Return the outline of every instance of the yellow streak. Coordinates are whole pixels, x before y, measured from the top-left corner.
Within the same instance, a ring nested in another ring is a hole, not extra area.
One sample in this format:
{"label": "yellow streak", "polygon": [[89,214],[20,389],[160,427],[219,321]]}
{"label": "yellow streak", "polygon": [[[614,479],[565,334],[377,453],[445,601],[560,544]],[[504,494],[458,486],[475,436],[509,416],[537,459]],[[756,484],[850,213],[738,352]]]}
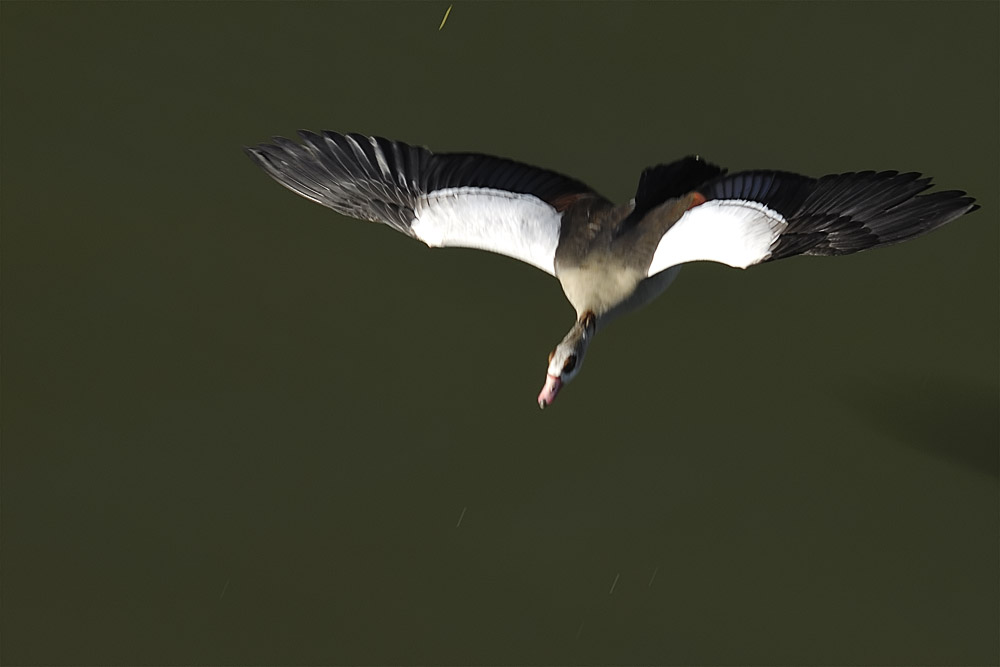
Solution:
{"label": "yellow streak", "polygon": [[449,5],[448,9],[446,11],[439,27],[439,31],[442,29],[446,22],[451,10],[453,5]]}

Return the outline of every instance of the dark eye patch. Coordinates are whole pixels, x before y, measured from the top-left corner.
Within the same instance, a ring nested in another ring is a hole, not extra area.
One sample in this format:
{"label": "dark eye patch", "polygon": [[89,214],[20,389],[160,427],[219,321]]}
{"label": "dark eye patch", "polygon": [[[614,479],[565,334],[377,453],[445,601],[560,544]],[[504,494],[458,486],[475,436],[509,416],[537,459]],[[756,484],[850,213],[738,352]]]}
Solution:
{"label": "dark eye patch", "polygon": [[568,357],[568,358],[563,367],[562,371],[564,374],[572,372],[575,367],[577,363],[577,359],[576,355],[572,355]]}

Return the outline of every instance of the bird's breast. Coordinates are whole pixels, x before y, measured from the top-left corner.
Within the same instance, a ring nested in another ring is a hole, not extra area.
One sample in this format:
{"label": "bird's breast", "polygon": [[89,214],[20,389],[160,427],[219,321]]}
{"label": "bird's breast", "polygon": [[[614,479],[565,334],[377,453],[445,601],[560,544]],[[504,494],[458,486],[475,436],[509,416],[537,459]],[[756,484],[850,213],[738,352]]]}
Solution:
{"label": "bird's breast", "polygon": [[570,267],[557,267],[557,275],[566,296],[579,315],[591,310],[600,316],[620,305],[630,298],[644,277],[641,272],[610,262],[592,262]]}

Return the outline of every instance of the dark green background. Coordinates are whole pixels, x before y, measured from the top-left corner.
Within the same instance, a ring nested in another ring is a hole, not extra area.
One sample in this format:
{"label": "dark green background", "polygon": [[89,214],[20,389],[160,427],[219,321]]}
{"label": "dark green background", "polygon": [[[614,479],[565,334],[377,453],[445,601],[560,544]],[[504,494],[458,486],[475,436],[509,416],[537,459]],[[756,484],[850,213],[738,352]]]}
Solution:
{"label": "dark green background", "polygon": [[[998,5],[994,3],[456,3],[442,32],[443,3],[2,3],[3,427],[2,474],[2,663],[7,664],[503,663],[996,664],[998,659]],[[239,149],[301,127],[375,133],[432,147],[501,154],[577,176],[614,200],[630,197],[642,167],[694,152],[734,169],[775,167],[814,175],[860,169],[918,170],[978,197],[982,210],[916,242],[844,258],[796,258],[741,272],[717,265],[692,265],[657,303],[602,332],[579,379],[543,414],[535,404],[548,353],[574,319],[556,281],[511,259],[465,250],[432,251],[386,228],[345,220],[276,186]]]}

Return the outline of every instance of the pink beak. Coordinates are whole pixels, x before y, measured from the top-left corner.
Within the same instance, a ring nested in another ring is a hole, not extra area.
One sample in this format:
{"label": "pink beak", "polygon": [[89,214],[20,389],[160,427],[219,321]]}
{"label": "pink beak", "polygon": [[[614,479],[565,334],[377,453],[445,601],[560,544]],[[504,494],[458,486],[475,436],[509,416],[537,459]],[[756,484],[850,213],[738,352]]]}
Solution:
{"label": "pink beak", "polygon": [[543,409],[554,401],[562,385],[561,380],[555,376],[547,374],[545,383],[538,397],[539,408]]}

